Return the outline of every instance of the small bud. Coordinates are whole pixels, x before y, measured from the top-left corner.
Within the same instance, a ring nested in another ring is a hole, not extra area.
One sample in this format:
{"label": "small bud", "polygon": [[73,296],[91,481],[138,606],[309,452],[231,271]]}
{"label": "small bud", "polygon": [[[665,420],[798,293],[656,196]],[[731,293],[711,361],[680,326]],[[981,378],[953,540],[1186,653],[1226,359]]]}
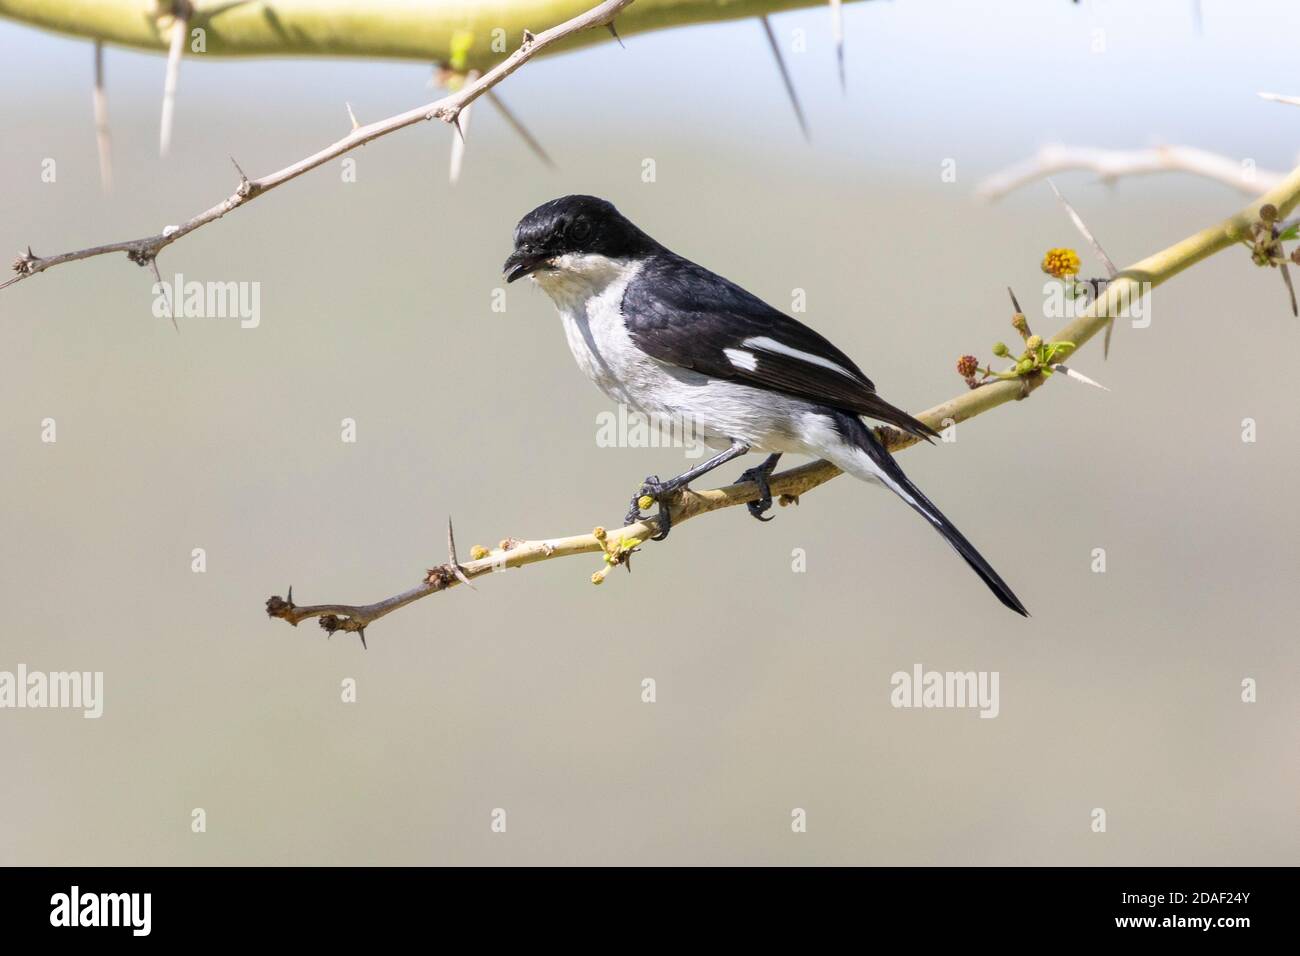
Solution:
{"label": "small bud", "polygon": [[956,367],[959,374],[964,378],[972,377],[978,371],[979,365],[978,359],[972,355],[964,355],[959,360]]}
{"label": "small bud", "polygon": [[1265,204],[1260,208],[1259,215],[1261,220],[1267,223],[1274,223],[1278,218],[1278,209],[1272,204]]}
{"label": "small bud", "polygon": [[1037,350],[1042,344],[1042,340],[1040,336],[1036,335],[1030,335],[1025,341],[1026,347],[1031,350]]}
{"label": "small bud", "polygon": [[591,576],[591,583],[594,585],[598,585],[602,584],[605,577],[604,571],[596,571]]}
{"label": "small bud", "polygon": [[470,552],[471,560],[480,560],[488,556],[490,553],[487,548],[480,545],[472,545]]}
{"label": "small bud", "polygon": [[648,495],[643,495],[638,500],[638,508],[641,510],[647,510],[654,505],[654,499]]}
{"label": "small bud", "polygon": [[966,377],[965,380],[965,384],[972,390],[979,387],[980,383],[973,377]]}
{"label": "small bud", "polygon": [[1034,364],[1033,360],[1029,358],[1025,358],[1020,360],[1017,366],[1017,369],[1020,374],[1026,374],[1033,370]]}
{"label": "small bud", "polygon": [[994,355],[1000,357],[1005,357],[1009,355],[1009,350],[1007,345],[1001,341],[994,344],[992,350]]}
{"label": "small bud", "polygon": [[1028,333],[1028,325],[1026,317],[1021,313],[1017,313],[1013,315],[1011,322],[1012,327],[1023,334]]}
{"label": "small bud", "polygon": [[603,543],[606,538],[606,530],[601,526],[597,526],[593,531],[593,536],[599,541]]}

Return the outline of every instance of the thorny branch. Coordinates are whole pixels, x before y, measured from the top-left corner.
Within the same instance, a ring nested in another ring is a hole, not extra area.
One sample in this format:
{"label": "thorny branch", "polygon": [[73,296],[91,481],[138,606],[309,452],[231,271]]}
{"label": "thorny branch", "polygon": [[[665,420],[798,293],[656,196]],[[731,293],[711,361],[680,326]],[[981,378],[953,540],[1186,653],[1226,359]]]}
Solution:
{"label": "thorny branch", "polygon": [[[428,571],[422,584],[370,605],[294,605],[291,590],[288,598],[272,597],[266,603],[267,614],[294,624],[316,616],[326,631],[361,632],[374,621],[421,598],[495,571],[581,554],[604,553],[605,568],[593,575],[593,582],[600,584],[609,568],[627,564],[631,556],[658,531],[656,519],[648,519],[617,530],[595,529],[592,533],[540,540],[505,539],[492,551],[475,553],[467,564],[457,559],[449,525],[449,561]],[[1072,342],[1075,350],[1109,326],[1125,304],[1142,295],[1145,286],[1153,288],[1209,256],[1252,239],[1263,216],[1282,220],[1300,205],[1300,170],[1298,166],[1267,194],[1234,215],[1120,271],[1082,314],[1059,330],[1047,343]],[[1022,379],[990,382],[915,415],[936,429],[961,422],[1009,402],[1025,398],[1047,380],[1043,374],[1037,373]],[[757,500],[758,490],[747,482],[704,491],[684,489],[670,508],[673,527],[694,517]],[[801,495],[840,475],[839,469],[825,461],[817,461],[771,476],[770,491],[785,504],[796,503]],[[915,444],[918,440],[888,427],[875,430],[891,451],[897,452]]]}
{"label": "thorny branch", "polygon": [[510,75],[539,52],[577,33],[612,23],[617,14],[634,0],[607,0],[594,8],[540,34],[525,33],[522,44],[515,52],[473,82],[444,98],[374,123],[356,126],[346,136],[312,155],[268,175],[250,180],[240,172],[240,185],[228,198],[180,225],[169,225],[156,235],[47,256],[35,254],[30,247],[14,261],[13,268],[17,275],[0,285],[0,290],[61,264],[121,252],[138,265],[150,267],[163,249],[194,231],[219,219],[269,191],[358,147],[408,126],[437,119],[457,127],[461,113],[475,100]]}

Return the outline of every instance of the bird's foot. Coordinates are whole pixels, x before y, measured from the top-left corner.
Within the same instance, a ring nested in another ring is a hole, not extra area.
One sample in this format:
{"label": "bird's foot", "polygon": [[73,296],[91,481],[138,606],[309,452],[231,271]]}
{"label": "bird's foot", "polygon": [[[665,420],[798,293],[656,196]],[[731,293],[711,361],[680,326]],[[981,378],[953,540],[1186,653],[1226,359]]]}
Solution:
{"label": "bird's foot", "polygon": [[625,518],[625,526],[644,520],[641,504],[643,499],[649,498],[659,507],[656,516],[658,522],[659,532],[650,538],[655,541],[663,541],[668,535],[672,524],[670,500],[680,487],[670,482],[661,482],[657,476],[648,476],[637,493],[633,496],[630,508]]}
{"label": "bird's foot", "polygon": [[761,464],[745,471],[739,476],[738,483],[751,482],[757,486],[761,497],[756,501],[747,502],[746,506],[750,514],[755,518],[763,522],[770,521],[774,516],[764,517],[765,513],[772,508],[773,501],[768,480],[776,465],[778,456],[774,455]]}

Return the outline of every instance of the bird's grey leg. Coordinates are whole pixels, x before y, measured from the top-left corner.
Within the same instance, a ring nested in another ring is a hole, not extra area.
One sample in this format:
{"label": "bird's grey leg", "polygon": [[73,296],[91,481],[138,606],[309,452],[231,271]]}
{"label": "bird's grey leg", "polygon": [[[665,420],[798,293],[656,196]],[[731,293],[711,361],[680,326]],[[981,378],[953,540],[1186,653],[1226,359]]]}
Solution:
{"label": "bird's grey leg", "polygon": [[772,499],[768,479],[774,471],[782,453],[772,453],[761,464],[742,473],[738,479],[738,483],[749,482],[755,483],[760,493],[760,497],[758,501],[747,502],[747,508],[751,515],[761,521],[770,521],[771,517],[763,518],[764,513],[772,507]]}
{"label": "bird's grey leg", "polygon": [[648,476],[632,500],[630,509],[625,519],[625,526],[643,520],[638,500],[645,495],[653,498],[659,506],[657,516],[661,530],[651,539],[658,541],[666,538],[671,528],[671,516],[665,500],[696,478],[748,452],[749,446],[739,442],[734,442],[728,449],[679,475],[662,483],[657,476]]}

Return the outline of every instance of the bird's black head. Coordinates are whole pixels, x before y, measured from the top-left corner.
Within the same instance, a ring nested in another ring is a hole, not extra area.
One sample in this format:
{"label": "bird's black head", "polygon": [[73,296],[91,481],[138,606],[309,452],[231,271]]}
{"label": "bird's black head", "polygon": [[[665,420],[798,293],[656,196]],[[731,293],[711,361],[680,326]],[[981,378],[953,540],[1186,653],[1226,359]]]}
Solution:
{"label": "bird's black head", "polygon": [[555,269],[555,259],[568,255],[592,255],[615,259],[627,259],[647,255],[658,248],[658,244],[620,214],[608,201],[593,196],[571,195],[545,203],[527,214],[517,225],[514,234],[515,250],[503,266],[508,283],[536,271]]}

